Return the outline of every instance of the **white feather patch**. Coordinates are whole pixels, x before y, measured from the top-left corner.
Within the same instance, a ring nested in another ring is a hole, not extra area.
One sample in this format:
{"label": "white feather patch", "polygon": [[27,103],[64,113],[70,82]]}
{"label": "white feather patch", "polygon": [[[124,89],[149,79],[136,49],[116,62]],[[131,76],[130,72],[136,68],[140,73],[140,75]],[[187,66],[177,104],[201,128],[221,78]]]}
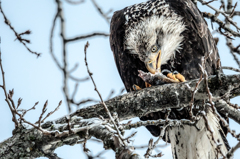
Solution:
{"label": "white feather patch", "polygon": [[[156,43],[157,39],[161,46],[161,63],[164,64],[173,56],[175,56],[175,52],[180,50],[181,48],[181,43],[183,40],[183,36],[180,34],[185,30],[185,26],[182,20],[182,18],[175,14],[173,14],[172,17],[158,16],[160,15],[154,15],[150,17],[144,18],[143,20],[132,27],[130,27],[126,30],[125,45],[127,49],[131,50],[131,53],[136,54],[140,56],[147,53],[145,53],[141,52],[140,46],[144,46],[142,45],[145,44],[146,50],[150,50],[150,48]],[[158,35],[157,30],[161,30],[163,34],[164,35],[159,37],[159,33]],[[169,12],[167,7],[164,12]]]}

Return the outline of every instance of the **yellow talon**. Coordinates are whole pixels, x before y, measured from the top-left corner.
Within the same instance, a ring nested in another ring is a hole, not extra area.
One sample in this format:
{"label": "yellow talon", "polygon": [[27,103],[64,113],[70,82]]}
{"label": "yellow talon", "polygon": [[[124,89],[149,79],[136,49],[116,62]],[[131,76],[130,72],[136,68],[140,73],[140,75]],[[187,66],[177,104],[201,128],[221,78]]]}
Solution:
{"label": "yellow talon", "polygon": [[174,76],[181,82],[185,82],[186,81],[184,76],[179,73]]}
{"label": "yellow talon", "polygon": [[176,77],[174,74],[170,73],[169,74],[168,72],[167,77],[178,82],[180,82]]}

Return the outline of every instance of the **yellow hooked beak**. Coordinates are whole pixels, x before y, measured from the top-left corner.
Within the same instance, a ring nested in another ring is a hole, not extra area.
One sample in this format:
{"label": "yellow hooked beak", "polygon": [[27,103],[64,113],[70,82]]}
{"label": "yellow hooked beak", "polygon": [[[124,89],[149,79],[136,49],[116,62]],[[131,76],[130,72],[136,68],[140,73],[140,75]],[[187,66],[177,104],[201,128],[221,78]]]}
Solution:
{"label": "yellow hooked beak", "polygon": [[161,72],[161,50],[156,54],[151,54],[145,61],[146,69],[147,67],[148,71],[152,73],[153,74],[155,74],[157,72]]}

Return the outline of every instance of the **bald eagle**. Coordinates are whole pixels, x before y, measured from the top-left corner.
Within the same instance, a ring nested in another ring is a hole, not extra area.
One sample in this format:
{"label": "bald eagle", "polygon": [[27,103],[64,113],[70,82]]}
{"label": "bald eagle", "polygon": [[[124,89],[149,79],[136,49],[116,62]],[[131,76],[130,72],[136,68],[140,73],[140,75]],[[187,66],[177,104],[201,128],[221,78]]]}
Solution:
{"label": "bald eagle", "polygon": [[[136,85],[142,88],[147,87],[145,81],[139,77],[138,69],[152,74],[161,73],[167,76],[165,78],[170,78],[178,82],[183,82],[186,80],[190,80],[199,78],[201,74],[200,66],[202,57],[206,57],[205,68],[209,76],[210,75],[214,75],[215,73],[219,56],[215,42],[201,13],[191,0],[149,0],[149,1],[127,7],[114,13],[111,21],[110,36],[110,42],[117,68],[125,87],[128,92],[133,91]],[[187,108],[180,111],[174,109],[171,111],[170,118],[175,119],[189,118],[189,114]],[[157,119],[164,118],[164,112],[154,112],[140,118],[142,120]],[[159,136],[160,132],[159,126],[148,125],[147,128],[154,136]],[[167,70],[167,74],[163,73]],[[171,78],[169,75],[175,76]]]}

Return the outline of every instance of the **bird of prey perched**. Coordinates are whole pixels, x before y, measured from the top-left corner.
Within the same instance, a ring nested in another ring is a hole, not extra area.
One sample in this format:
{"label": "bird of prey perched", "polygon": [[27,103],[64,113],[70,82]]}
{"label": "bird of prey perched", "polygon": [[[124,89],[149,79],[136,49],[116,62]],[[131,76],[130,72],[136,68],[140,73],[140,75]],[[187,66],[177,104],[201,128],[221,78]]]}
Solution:
{"label": "bird of prey perched", "polygon": [[[111,48],[113,52],[116,65],[119,73],[127,91],[132,91],[140,88],[144,88],[150,86],[139,75],[138,69],[153,74],[161,73],[166,76],[161,80],[165,81],[167,79],[173,82],[183,82],[186,80],[196,79],[200,77],[201,71],[199,66],[202,62],[202,58],[205,57],[205,69],[209,75],[214,75],[219,57],[215,42],[208,28],[207,24],[199,10],[191,0],[150,0],[148,1],[130,6],[115,12],[111,20],[110,39]],[[176,110],[171,110],[170,118],[176,119],[189,118],[186,108],[180,112]],[[164,118],[164,113],[160,112],[156,112],[140,118],[143,120]],[[159,136],[160,130],[159,126],[147,126],[148,130],[155,136]]]}

